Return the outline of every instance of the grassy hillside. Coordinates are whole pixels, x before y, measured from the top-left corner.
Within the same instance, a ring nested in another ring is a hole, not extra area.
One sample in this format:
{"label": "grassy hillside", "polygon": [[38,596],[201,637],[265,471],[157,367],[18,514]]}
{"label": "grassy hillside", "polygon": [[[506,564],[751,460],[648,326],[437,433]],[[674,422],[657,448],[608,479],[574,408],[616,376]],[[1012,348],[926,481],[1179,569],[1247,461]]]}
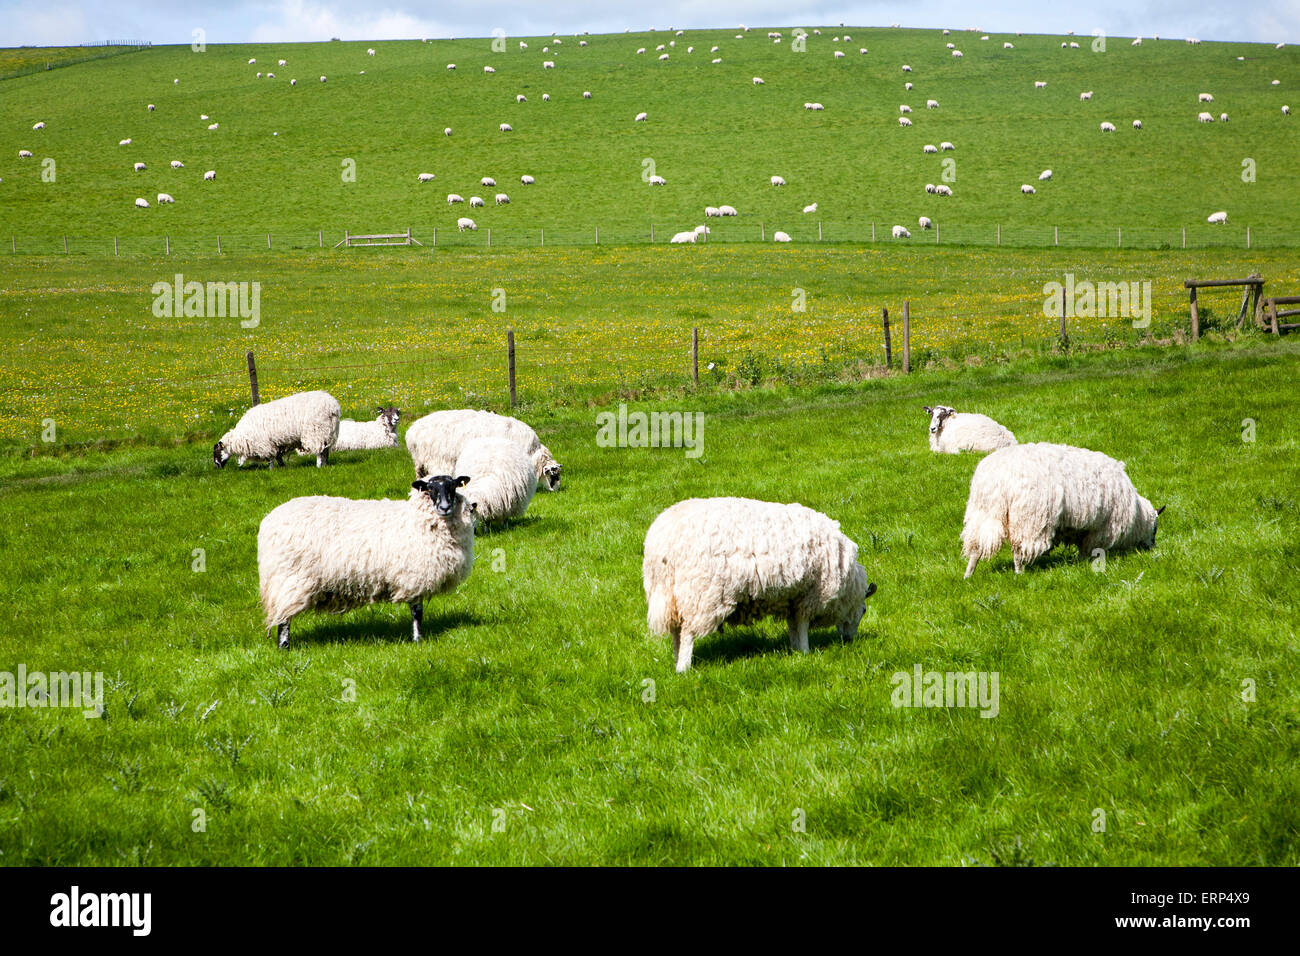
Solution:
{"label": "grassy hillside", "polygon": [[[715,238],[752,240],[781,228],[800,241],[817,238],[863,240],[890,224],[934,218],[947,241],[992,242],[999,224],[1006,243],[1047,244],[1058,225],[1063,242],[1114,246],[1119,225],[1129,245],[1180,245],[1184,225],[1190,242],[1242,244],[1249,223],[1255,244],[1300,243],[1300,228],[1277,218],[1300,201],[1291,166],[1297,135],[1281,104],[1300,110],[1300,48],[1270,45],[1110,39],[1105,53],[1060,48],[1061,38],[852,28],[850,42],[832,43],[833,29],[808,38],[804,54],[754,28],[739,41],[731,31],[691,31],[659,62],[654,48],[675,38],[658,33],[567,38],[544,54],[547,38],[510,39],[500,54],[486,40],[253,45],[161,48],[0,83],[0,236],[23,236],[26,251],[61,249],[61,237],[240,235],[313,245],[318,230],[386,231],[412,225],[428,240],[435,225],[443,242],[466,207],[447,207],[448,192],[487,197],[475,243],[536,244],[542,227],[551,242],[626,241],[660,240],[703,221],[704,205],[732,204],[742,216],[714,224]],[[942,181],[944,157],[956,159],[952,199],[926,195],[923,184]],[[1216,95],[1209,108],[1230,113],[1230,123],[1196,123],[1200,91]],[[136,210],[134,199],[174,195],[174,206]],[[652,189],[640,178],[647,158],[669,185]],[[923,155],[923,143],[954,142],[954,153]],[[1228,227],[1208,227],[1204,217],[1221,208],[1229,213]],[[912,129],[898,127],[899,104],[912,105]],[[40,163],[56,160],[56,182],[42,182]],[[1242,182],[1244,158],[1255,161],[1257,182]],[[73,250],[108,252],[112,243],[80,243]],[[355,182],[343,182],[344,160],[355,160]],[[491,206],[497,190],[511,194],[511,206]],[[954,61],[944,42],[955,41],[965,56]],[[1037,196],[1021,196],[1022,182],[1039,186]],[[1119,127],[1114,135],[1098,131],[1103,119]],[[437,175],[433,184],[417,185],[421,171]],[[822,102],[825,112],[804,111],[806,101]],[[773,174],[786,178],[784,190],[768,185]],[[206,169],[218,170],[215,184],[201,181]]]}
{"label": "grassy hillside", "polygon": [[[278,652],[260,627],[254,538],[261,516],[292,495],[401,496],[411,479],[405,451],[340,455],[329,468],[214,470],[198,448],[128,450],[66,461],[41,479],[0,482],[7,626],[0,630],[0,669],[106,671],[107,719],[87,720],[76,710],[0,708],[0,862],[7,864],[685,863],[957,865],[1008,857],[1018,838],[1030,860],[1060,864],[1300,864],[1300,701],[1296,688],[1296,589],[1277,586],[1300,571],[1300,524],[1291,405],[1296,343],[1275,351],[1133,352],[982,375],[949,374],[800,392],[703,396],[667,405],[704,412],[702,458],[671,449],[598,448],[594,411],[572,410],[546,421],[541,434],[565,465],[566,490],[537,497],[524,520],[477,540],[478,566],[459,592],[426,602],[427,642],[411,645],[406,611],[386,605],[339,617],[308,614],[295,623],[295,649]],[[676,677],[666,642],[646,636],[640,545],[654,514],[679,498],[716,493],[802,501],[841,520],[879,589],[852,644],[815,628],[809,656],[790,655],[779,623],[732,629],[697,644],[695,670]],[[1154,551],[1111,555],[1102,571],[1065,548],[1018,577],[1005,554],[964,582],[957,538],[974,458],[931,454],[920,404],[940,400],[987,410],[1027,439],[1068,440],[1122,457],[1138,488],[1167,508]],[[999,672],[1000,711],[893,708],[891,676],[924,670]],[[1242,419],[1256,421],[1255,441],[1243,442]]]}

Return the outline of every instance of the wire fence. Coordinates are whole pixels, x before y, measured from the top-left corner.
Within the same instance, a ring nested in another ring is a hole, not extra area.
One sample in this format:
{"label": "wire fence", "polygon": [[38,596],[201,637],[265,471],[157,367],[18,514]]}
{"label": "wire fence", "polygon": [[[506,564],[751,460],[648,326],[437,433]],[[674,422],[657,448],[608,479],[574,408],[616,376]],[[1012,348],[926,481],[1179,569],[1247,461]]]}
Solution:
{"label": "wire fence", "polygon": [[[39,55],[43,48],[20,48],[9,52],[19,55],[28,54],[31,58],[30,62],[0,73],[0,81],[17,78],[51,70],[151,48],[152,42],[141,40],[110,40],[81,44],[74,49],[83,49],[100,51],[78,56],[56,56],[41,58]],[[69,48],[48,48],[52,49],[64,50]]]}
{"label": "wire fence", "polygon": [[[852,222],[800,221],[793,226],[764,223],[709,225],[710,233],[695,236],[695,244],[746,244],[775,242],[779,232],[793,243],[891,244],[978,247],[1159,250],[1166,249],[1300,249],[1300,229],[1283,222],[1254,225],[1201,225],[1178,227],[1127,227],[975,224],[952,224],[936,221],[931,229],[907,226],[908,236],[893,237],[894,224]],[[11,234],[1,250],[12,255],[49,255],[70,254],[99,256],[178,255],[193,256],[343,249],[345,231],[314,230],[214,233],[205,237],[163,234],[111,236],[35,236]],[[381,248],[423,251],[442,249],[520,249],[614,245],[668,244],[682,230],[659,222],[640,225],[623,222],[610,225],[509,228],[480,227],[472,231],[436,225],[410,226],[411,245],[385,245]]]}

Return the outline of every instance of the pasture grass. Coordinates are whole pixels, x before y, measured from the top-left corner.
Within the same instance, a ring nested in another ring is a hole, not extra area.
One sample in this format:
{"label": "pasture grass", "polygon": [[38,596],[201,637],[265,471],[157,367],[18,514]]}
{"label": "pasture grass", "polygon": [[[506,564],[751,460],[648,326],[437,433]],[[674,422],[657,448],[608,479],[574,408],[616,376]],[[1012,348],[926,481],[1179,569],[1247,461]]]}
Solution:
{"label": "pasture grass", "polygon": [[[868,382],[710,391],[633,409],[680,408],[705,412],[704,451],[598,448],[593,408],[553,408],[540,430],[565,467],[565,490],[538,496],[523,521],[477,539],[477,569],[457,592],[426,604],[427,642],[410,644],[406,609],[389,606],[295,621],[294,648],[280,653],[260,627],[254,537],[262,515],[295,495],[402,496],[411,476],[404,450],[340,455],[331,467],[212,469],[204,445],[138,446],[41,459],[42,469],[0,481],[0,575],[8,620],[0,632],[0,670],[101,670],[109,677],[106,717],[86,720],[78,710],[0,709],[0,862],[15,864],[959,864],[1022,861],[1062,865],[1294,865],[1300,861],[1299,701],[1294,684],[1300,527],[1291,408],[1298,348],[1281,344],[1043,357],[993,369],[958,368]],[[839,519],[878,588],[853,643],[815,630],[807,657],[788,652],[782,625],[771,621],[701,640],[691,673],[674,676],[668,642],[647,637],[640,574],[641,538],[657,512],[685,496],[725,494],[802,502]],[[1138,489],[1166,510],[1154,551],[1110,555],[1102,572],[1066,548],[1016,577],[1006,552],[963,583],[958,535],[974,457],[930,454],[920,404],[939,401],[988,411],[1026,440],[1057,440],[1099,449],[1125,460]],[[891,674],[924,670],[999,672],[1001,712],[893,708]]]}

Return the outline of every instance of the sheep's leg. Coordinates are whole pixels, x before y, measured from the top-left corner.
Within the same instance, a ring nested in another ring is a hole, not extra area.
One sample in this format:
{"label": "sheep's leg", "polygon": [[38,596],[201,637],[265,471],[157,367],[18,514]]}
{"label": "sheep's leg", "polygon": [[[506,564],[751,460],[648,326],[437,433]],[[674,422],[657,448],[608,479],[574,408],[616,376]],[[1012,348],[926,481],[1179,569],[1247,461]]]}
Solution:
{"label": "sheep's leg", "polygon": [[422,636],[423,603],[421,598],[417,598],[410,602],[410,606],[412,617],[412,642],[421,642]]}
{"label": "sheep's leg", "polygon": [[316,455],[316,464],[318,468],[327,465],[329,460],[329,450],[327,449]]}
{"label": "sheep's leg", "polygon": [[670,629],[670,633],[672,644],[672,650],[674,662],[678,659],[680,652],[681,637],[680,632],[680,626],[675,626]]}
{"label": "sheep's leg", "polygon": [[809,652],[808,636],[809,620],[807,612],[801,609],[793,614],[788,621],[790,646],[792,651],[797,651],[805,654]]}
{"label": "sheep's leg", "polygon": [[277,631],[278,645],[280,649],[288,650],[290,642],[290,623],[288,619],[278,624]]}
{"label": "sheep's leg", "polygon": [[964,576],[964,579],[969,579],[973,574],[979,561],[979,556],[976,554],[970,557]]}
{"label": "sheep's leg", "polygon": [[695,634],[689,631],[683,634],[674,633],[674,648],[676,660],[676,673],[682,673],[690,669],[695,638]]}

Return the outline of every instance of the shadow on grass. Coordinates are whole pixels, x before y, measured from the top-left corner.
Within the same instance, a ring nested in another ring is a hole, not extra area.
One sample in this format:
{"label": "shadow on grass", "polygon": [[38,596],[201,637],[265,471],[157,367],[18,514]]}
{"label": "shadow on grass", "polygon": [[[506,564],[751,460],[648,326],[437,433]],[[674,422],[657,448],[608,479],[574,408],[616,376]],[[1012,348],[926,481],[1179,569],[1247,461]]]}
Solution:
{"label": "shadow on grass", "polygon": [[[306,615],[295,619],[291,631],[291,648],[305,645],[362,643],[410,643],[412,630],[409,613],[403,613],[394,619],[359,618],[319,614]],[[430,615],[426,604],[422,642],[437,640],[442,633],[462,626],[481,625],[483,620],[470,612],[460,611],[439,615]]]}
{"label": "shadow on grass", "polygon": [[[790,655],[799,653],[790,649],[788,636],[783,630],[778,634],[772,630],[757,626],[742,626],[734,628],[725,628],[719,632],[699,639],[695,644],[692,657],[692,667],[704,664],[724,664],[729,661],[768,655]],[[809,630],[809,652],[813,653],[826,648],[843,644],[834,627],[813,629]],[[865,639],[866,635],[860,633],[858,639]],[[669,647],[671,657],[671,642],[665,639]]]}

